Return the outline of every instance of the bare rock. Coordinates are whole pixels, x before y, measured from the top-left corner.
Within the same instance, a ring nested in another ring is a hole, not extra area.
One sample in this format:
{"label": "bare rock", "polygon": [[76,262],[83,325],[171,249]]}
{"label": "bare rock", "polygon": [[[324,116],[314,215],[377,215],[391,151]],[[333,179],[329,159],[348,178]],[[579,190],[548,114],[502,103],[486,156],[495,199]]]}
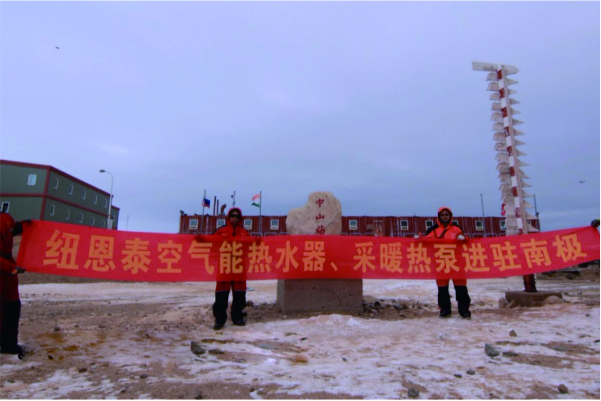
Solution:
{"label": "bare rock", "polygon": [[417,398],[419,395],[419,390],[415,388],[411,387],[408,391],[408,396],[411,398]]}
{"label": "bare rock", "polygon": [[516,352],[512,351],[504,351],[502,354],[503,356],[512,357],[518,356],[518,354]]}
{"label": "bare rock", "polygon": [[458,378],[462,378],[463,377],[462,374],[457,373],[453,375]]}
{"label": "bare rock", "polygon": [[469,375],[475,375],[475,371],[472,369],[470,369],[465,372]]}
{"label": "bare rock", "polygon": [[502,309],[506,307],[508,303],[507,299],[504,297],[500,298],[499,297],[498,304],[500,309]]}
{"label": "bare rock", "polygon": [[194,341],[192,341],[191,344],[191,349],[192,353],[199,355],[206,353],[206,349],[200,344]]}
{"label": "bare rock", "polygon": [[203,399],[203,395],[202,392],[200,392],[196,395],[195,399]]}
{"label": "bare rock", "polygon": [[513,330],[512,329],[509,333],[509,336],[512,337],[517,337],[517,333]]}
{"label": "bare rock", "polygon": [[492,357],[500,355],[500,352],[490,344],[486,343],[485,346],[485,351],[486,355]]}
{"label": "bare rock", "polygon": [[569,393],[568,392],[568,388],[564,384],[560,384],[558,387],[559,392],[563,394]]}
{"label": "bare rock", "polygon": [[225,353],[224,351],[218,348],[214,348],[216,349],[210,349],[208,352],[213,355],[220,355]]}
{"label": "bare rock", "polygon": [[144,379],[148,378],[148,374],[144,374],[146,373],[140,375],[141,380],[142,379]]}
{"label": "bare rock", "polygon": [[314,192],[309,195],[307,203],[303,206],[289,211],[286,222],[286,227],[289,234],[294,235],[322,234],[329,235],[340,235],[342,232],[342,216],[341,205],[338,199],[330,192],[325,191],[323,192]]}

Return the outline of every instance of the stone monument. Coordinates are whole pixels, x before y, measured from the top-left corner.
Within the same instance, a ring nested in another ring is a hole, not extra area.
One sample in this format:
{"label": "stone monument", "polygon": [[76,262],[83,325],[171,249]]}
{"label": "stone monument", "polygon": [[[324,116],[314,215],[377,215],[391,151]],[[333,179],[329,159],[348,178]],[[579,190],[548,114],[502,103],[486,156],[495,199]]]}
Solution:
{"label": "stone monument", "polygon": [[[356,279],[289,279],[285,280],[278,280],[277,291],[277,306],[284,314],[307,312],[361,312],[363,299],[362,280]],[[342,218],[341,205],[337,198],[330,192],[314,192],[309,195],[307,203],[302,207],[292,210],[288,213],[286,225],[289,235],[341,235],[342,229]]]}

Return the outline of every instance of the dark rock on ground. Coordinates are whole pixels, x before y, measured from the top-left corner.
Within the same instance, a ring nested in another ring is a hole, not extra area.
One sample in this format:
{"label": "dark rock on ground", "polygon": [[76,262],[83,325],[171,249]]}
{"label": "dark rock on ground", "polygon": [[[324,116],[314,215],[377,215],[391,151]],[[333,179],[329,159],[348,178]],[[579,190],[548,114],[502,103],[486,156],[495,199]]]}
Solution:
{"label": "dark rock on ground", "polygon": [[191,351],[195,354],[200,355],[206,353],[206,349],[201,345],[198,343],[194,341],[192,341],[191,344]]}
{"label": "dark rock on ground", "polygon": [[411,398],[417,398],[419,395],[419,390],[416,389],[412,387],[408,389],[408,396]]}
{"label": "dark rock on ground", "polygon": [[214,348],[216,349],[210,349],[208,352],[213,355],[220,355],[225,353],[224,351],[218,348]]}
{"label": "dark rock on ground", "polygon": [[485,346],[485,354],[491,357],[497,356],[500,354],[499,351],[490,344],[486,343]]}

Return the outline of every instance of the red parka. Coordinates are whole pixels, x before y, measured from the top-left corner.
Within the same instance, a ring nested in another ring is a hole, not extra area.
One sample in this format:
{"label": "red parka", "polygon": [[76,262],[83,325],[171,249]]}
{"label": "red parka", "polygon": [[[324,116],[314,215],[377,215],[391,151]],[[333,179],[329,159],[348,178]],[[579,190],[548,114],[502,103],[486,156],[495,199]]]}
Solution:
{"label": "red parka", "polygon": [[[249,237],[250,235],[246,229],[243,226],[242,214],[241,209],[234,207],[229,210],[226,219],[226,225],[216,230],[213,235],[228,237],[234,236],[237,237]],[[223,291],[229,291],[230,287],[232,287],[234,291],[246,291],[246,281],[217,281],[216,286],[216,292]],[[235,226],[230,222],[229,216],[232,211],[236,211],[241,215],[237,225]]]}
{"label": "red parka", "polygon": [[[219,228],[215,231],[213,235],[217,235],[226,237],[229,236],[245,237],[249,237],[250,235],[246,229],[244,229],[242,219],[242,213],[240,209],[236,207],[229,209],[226,220],[226,225]],[[229,218],[232,211],[238,211],[241,217],[240,218],[237,225],[233,226]]]}
{"label": "red parka", "polygon": [[7,213],[0,213],[0,254],[1,258],[0,273],[0,301],[3,302],[19,300],[18,283],[18,274],[12,274],[16,267],[16,262],[12,256],[13,240],[13,229],[15,226],[15,222],[11,215]]}
{"label": "red parka", "polygon": [[[453,216],[451,209],[445,206],[438,209],[437,224],[433,226],[426,232],[425,237],[436,238],[453,239],[457,239],[458,235],[465,235],[461,227],[451,221]],[[440,217],[440,213],[444,210],[449,212],[451,216],[450,217],[449,222],[446,226],[441,222]]]}

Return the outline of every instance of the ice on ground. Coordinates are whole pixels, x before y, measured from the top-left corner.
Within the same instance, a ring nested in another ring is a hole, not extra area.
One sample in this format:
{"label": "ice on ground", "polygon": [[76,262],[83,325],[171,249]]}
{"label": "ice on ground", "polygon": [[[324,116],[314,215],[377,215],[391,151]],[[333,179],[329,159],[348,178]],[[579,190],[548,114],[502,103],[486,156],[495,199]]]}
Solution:
{"label": "ice on ground", "polygon": [[[306,318],[253,322],[252,308],[249,308],[249,324],[244,327],[227,326],[222,332],[215,332],[208,327],[193,331],[156,330],[149,341],[142,341],[137,333],[117,333],[111,342],[97,343],[91,356],[98,362],[122,367],[133,375],[144,371],[139,367],[152,363],[167,367],[174,364],[178,366],[159,377],[162,382],[170,384],[217,382],[234,382],[254,389],[239,398],[265,398],[268,387],[277,389],[277,393],[300,397],[318,391],[336,395],[376,399],[406,398],[408,387],[419,388],[421,398],[599,398],[599,334],[600,330],[599,307],[579,302],[576,294],[565,297],[569,302],[541,307],[520,309],[519,313],[499,314],[497,301],[507,289],[522,289],[522,278],[492,280],[474,280],[469,283],[470,294],[474,303],[472,320],[463,320],[456,315],[447,321],[432,317],[392,320],[337,314],[324,314]],[[180,306],[188,306],[209,309],[213,299],[214,283],[174,283],[169,285],[146,283],[100,283],[96,284],[49,284],[21,286],[24,309],[43,298],[46,302],[111,302],[117,305],[130,302],[173,305],[173,312],[161,318],[175,320],[181,317]],[[18,382],[6,383],[3,392],[11,398],[66,398],[75,391],[114,397],[119,386],[109,379],[94,383],[77,379],[61,369],[27,387]],[[364,294],[378,298],[399,299],[435,304],[435,284],[429,281],[370,280],[364,282]],[[255,290],[247,295],[255,304],[275,302],[275,281],[252,282]],[[190,352],[190,341],[202,341],[210,349],[218,348],[225,353],[196,355]],[[3,366],[0,379],[5,380],[20,369],[29,369],[29,364],[12,361]],[[492,344],[501,352],[514,351],[518,356],[488,357],[483,350],[486,343]],[[599,286],[583,283],[577,291],[599,291]],[[556,390],[561,383],[569,387],[569,394],[563,395]],[[91,341],[83,338],[71,340],[84,346]],[[515,330],[517,337],[510,337],[509,330]],[[471,368],[476,374],[466,374]]]}

